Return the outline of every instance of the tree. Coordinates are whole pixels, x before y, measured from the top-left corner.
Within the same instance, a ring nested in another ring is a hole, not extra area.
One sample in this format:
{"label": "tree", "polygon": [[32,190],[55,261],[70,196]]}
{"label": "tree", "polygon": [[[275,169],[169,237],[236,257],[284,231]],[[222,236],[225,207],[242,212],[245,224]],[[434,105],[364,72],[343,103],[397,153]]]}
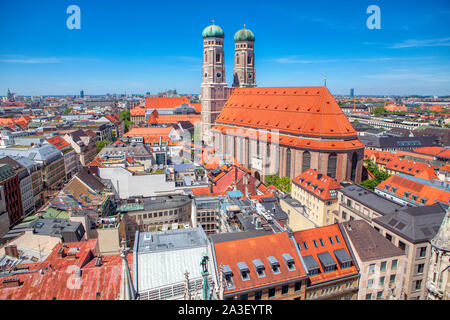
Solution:
{"label": "tree", "polygon": [[265,181],[267,186],[273,185],[275,186],[277,182],[280,178],[277,174],[273,174],[266,176],[266,180]]}
{"label": "tree", "polygon": [[119,113],[119,117],[124,120],[124,126],[125,132],[127,132],[129,131],[129,127],[132,123],[130,119],[130,110],[124,110]]}
{"label": "tree", "polygon": [[111,141],[107,140],[101,140],[103,141],[99,141],[96,143],[97,149],[97,151],[100,152],[103,148],[105,146],[111,143]]}
{"label": "tree", "polygon": [[284,192],[290,192],[291,190],[291,182],[289,178],[288,177],[284,177],[280,178],[277,174],[272,174],[267,176],[265,181],[267,186],[273,185],[277,188]]}
{"label": "tree", "polygon": [[360,185],[366,188],[373,190],[375,189],[375,187],[385,180],[389,178],[390,176],[387,172],[379,170],[377,166],[373,163],[371,159],[366,159],[364,161],[366,169],[375,177],[372,179],[368,179],[361,182]]}
{"label": "tree", "polygon": [[65,115],[67,115],[71,113],[73,109],[74,108],[68,107],[70,108],[66,108],[64,112]]}
{"label": "tree", "polygon": [[387,111],[384,106],[377,106],[374,110],[374,112],[373,112],[375,116],[377,116],[381,114],[386,113]]}

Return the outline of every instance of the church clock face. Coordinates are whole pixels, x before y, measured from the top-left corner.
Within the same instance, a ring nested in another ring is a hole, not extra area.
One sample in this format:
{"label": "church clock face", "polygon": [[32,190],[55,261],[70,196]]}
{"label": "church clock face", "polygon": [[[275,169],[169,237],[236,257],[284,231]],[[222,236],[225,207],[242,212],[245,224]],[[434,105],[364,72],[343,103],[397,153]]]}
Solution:
{"label": "church clock face", "polygon": [[216,74],[217,78],[221,78],[222,75],[221,72],[217,72]]}
{"label": "church clock face", "polygon": [[247,78],[251,80],[253,78],[253,74],[249,72],[247,76]]}

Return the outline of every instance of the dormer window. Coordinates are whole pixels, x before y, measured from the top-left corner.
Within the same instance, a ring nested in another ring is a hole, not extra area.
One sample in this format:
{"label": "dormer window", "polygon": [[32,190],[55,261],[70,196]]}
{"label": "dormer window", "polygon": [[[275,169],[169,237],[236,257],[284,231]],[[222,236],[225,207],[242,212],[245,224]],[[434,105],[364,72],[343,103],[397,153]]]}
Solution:
{"label": "dormer window", "polygon": [[266,259],[268,260],[272,270],[274,274],[276,274],[280,273],[279,265],[280,267],[280,265],[278,261],[275,257],[271,256],[270,256]]}
{"label": "dormer window", "polygon": [[294,259],[290,254],[286,253],[285,253],[282,255],[285,262],[289,271],[291,271],[295,270],[295,263]]}
{"label": "dormer window", "polygon": [[238,262],[237,265],[241,274],[242,280],[245,281],[250,280],[249,271],[249,269],[247,265],[243,262]]}
{"label": "dormer window", "polygon": [[259,278],[265,277],[265,267],[261,260],[260,259],[256,259],[252,261],[252,262],[255,268],[257,274]]}
{"label": "dormer window", "polygon": [[232,277],[233,277],[233,273],[231,269],[228,265],[224,265],[223,268],[223,275],[228,289],[234,288],[234,283]]}
{"label": "dormer window", "polygon": [[313,243],[316,248],[318,248],[318,245],[316,240],[313,240]]}

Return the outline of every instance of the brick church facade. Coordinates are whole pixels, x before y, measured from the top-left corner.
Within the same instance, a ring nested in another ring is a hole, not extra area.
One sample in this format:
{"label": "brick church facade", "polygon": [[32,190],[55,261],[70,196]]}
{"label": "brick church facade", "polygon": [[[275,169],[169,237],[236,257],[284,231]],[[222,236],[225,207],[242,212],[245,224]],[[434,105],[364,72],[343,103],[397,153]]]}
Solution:
{"label": "brick church facade", "polygon": [[311,168],[340,181],[351,180],[355,182],[361,181],[363,163],[364,147],[351,124],[329,91],[326,87],[256,87],[255,76],[254,44],[255,38],[252,32],[244,27],[234,35],[235,47],[233,88],[228,87],[225,81],[224,50],[224,33],[220,27],[213,24],[203,31],[204,52],[203,57],[203,80],[201,88],[202,120],[202,140],[206,143],[214,146],[218,152],[231,155],[239,163],[251,171],[256,178],[263,180],[270,174],[276,174],[293,178]]}

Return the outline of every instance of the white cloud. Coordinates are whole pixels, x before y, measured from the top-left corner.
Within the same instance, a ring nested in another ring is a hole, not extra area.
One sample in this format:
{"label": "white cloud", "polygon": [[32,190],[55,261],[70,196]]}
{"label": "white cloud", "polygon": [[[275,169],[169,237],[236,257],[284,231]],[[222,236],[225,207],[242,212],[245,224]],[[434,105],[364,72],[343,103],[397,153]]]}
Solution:
{"label": "white cloud", "polygon": [[59,58],[49,57],[47,58],[6,58],[0,59],[0,62],[5,63],[28,64],[45,64],[60,63],[68,59],[64,58]]}
{"label": "white cloud", "polygon": [[450,38],[441,38],[439,39],[415,40],[407,40],[403,42],[399,43],[397,43],[389,47],[394,49],[407,48],[428,47],[449,46],[450,46]]}

